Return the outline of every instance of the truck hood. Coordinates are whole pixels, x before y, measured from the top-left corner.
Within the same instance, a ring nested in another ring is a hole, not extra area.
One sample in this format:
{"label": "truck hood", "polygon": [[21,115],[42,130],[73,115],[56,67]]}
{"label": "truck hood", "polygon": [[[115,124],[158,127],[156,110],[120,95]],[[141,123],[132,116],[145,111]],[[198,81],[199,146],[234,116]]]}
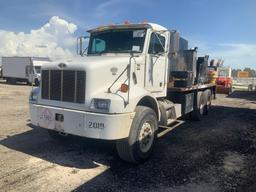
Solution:
{"label": "truck hood", "polygon": [[[75,108],[79,109],[88,110],[92,99],[97,98],[107,97],[108,94],[114,93],[118,91],[122,83],[126,82],[128,80],[126,71],[118,80],[119,75],[124,71],[129,63],[130,55],[122,56],[113,56],[92,56],[76,58],[52,62],[42,66],[42,70],[68,70],[85,71],[86,75],[85,81],[85,105],[70,103],[61,102],[57,102],[52,100],[45,103],[54,106],[60,106],[70,108]],[[112,93],[108,93],[108,88],[115,82],[114,86],[110,89]],[[114,81],[118,79],[117,83]],[[46,101],[40,101],[43,103]]]}
{"label": "truck hood", "polygon": [[115,56],[117,55],[111,56],[107,56],[104,55],[100,56],[92,56],[80,57],[76,57],[69,59],[64,60],[60,60],[48,63],[44,65],[43,64],[43,69],[61,69],[59,66],[60,62],[61,63],[65,64],[64,71],[65,69],[84,70],[91,70],[108,66],[109,68],[114,67],[118,68],[118,71],[120,67],[121,69],[129,63],[129,58],[131,57],[127,55],[123,56]]}

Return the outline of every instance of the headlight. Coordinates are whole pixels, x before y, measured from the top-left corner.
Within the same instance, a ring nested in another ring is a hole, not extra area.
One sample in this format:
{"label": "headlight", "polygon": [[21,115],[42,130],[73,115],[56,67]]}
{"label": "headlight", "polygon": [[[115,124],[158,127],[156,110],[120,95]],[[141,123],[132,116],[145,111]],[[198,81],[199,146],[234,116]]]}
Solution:
{"label": "headlight", "polygon": [[109,110],[110,105],[111,101],[108,99],[92,99],[92,101],[90,107],[91,109],[102,110],[108,112]]}
{"label": "headlight", "polygon": [[39,93],[39,88],[37,87],[35,88],[33,88],[30,94],[29,99],[30,102],[37,102]]}

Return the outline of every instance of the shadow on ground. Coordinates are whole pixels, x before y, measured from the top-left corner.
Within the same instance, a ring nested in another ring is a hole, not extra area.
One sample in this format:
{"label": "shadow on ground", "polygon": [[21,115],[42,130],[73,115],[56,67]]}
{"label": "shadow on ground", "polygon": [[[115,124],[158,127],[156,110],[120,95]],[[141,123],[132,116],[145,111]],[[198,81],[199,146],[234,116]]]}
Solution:
{"label": "shadow on ground", "polygon": [[[120,160],[117,156],[113,142],[98,141],[74,137],[71,140],[61,144],[49,139],[47,131],[35,128],[29,131],[9,137],[0,141],[0,144],[14,150],[22,152],[60,165],[85,169],[97,167],[97,163],[107,165],[110,167],[107,171],[78,187],[75,191],[166,191],[171,190],[182,191],[206,191],[230,191],[234,190],[241,191],[252,191],[256,190],[255,182],[256,180],[256,126],[256,111],[251,109],[216,106],[214,105],[210,115],[204,117],[202,121],[198,122],[187,122],[174,130],[159,140],[155,148],[154,153],[148,161],[140,165],[130,165]],[[233,170],[232,165],[239,168]],[[181,186],[186,188],[180,189]],[[236,159],[235,163],[232,159]]]}
{"label": "shadow on ground", "polygon": [[234,98],[241,99],[245,99],[250,101],[254,101],[256,104],[256,91],[248,91],[236,90],[233,92],[229,95],[228,94],[228,98]]}
{"label": "shadow on ground", "polygon": [[158,142],[153,155],[151,159],[143,164],[135,166],[129,165],[119,160],[110,162],[110,169],[74,190],[75,191],[171,191],[230,191],[234,190],[241,191],[256,191],[256,176],[255,172],[256,158],[256,110],[238,108],[214,106],[211,115],[205,118],[200,122],[187,122],[167,135]]}
{"label": "shadow on ground", "polygon": [[113,142],[104,141],[100,141],[78,137],[72,136],[65,137],[63,141],[59,141],[55,140],[49,136],[48,131],[44,129],[33,127],[32,125],[28,124],[32,129],[28,131],[23,133],[10,136],[0,141],[0,144],[11,149],[36,157],[40,158],[44,160],[64,166],[78,168],[83,169],[99,167],[95,162],[103,164],[106,164],[106,159],[112,158],[112,154],[115,153]]}

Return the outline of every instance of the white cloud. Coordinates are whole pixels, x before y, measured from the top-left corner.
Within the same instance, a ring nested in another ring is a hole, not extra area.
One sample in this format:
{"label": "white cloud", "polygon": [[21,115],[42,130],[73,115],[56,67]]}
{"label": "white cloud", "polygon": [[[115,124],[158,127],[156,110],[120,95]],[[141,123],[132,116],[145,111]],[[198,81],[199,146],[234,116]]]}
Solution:
{"label": "white cloud", "polygon": [[77,30],[77,26],[62,19],[57,16],[53,16],[48,22],[39,29],[31,30],[30,33],[26,33],[22,32],[16,33],[10,31],[0,30],[0,57],[3,56],[41,56],[45,57],[47,56],[53,59],[66,58],[71,56],[76,43],[76,39],[73,34]]}

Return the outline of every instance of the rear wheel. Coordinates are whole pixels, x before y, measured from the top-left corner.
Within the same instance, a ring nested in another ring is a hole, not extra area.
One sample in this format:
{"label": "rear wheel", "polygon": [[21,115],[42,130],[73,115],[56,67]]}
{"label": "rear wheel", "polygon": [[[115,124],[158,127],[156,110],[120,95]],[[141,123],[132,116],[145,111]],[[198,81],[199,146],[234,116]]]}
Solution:
{"label": "rear wheel", "polygon": [[8,84],[15,84],[16,83],[16,79],[14,78],[7,78],[6,80]]}
{"label": "rear wheel", "polygon": [[152,152],[154,145],[156,141],[157,131],[156,133],[157,127],[157,118],[155,113],[151,108],[142,106],[137,106],[135,112],[136,112],[130,131],[129,137],[121,140],[118,140],[116,143],[117,151],[121,159],[122,159],[128,162],[135,163],[139,163],[143,162],[148,159]]}
{"label": "rear wheel", "polygon": [[38,78],[36,78],[34,84],[36,85],[34,86],[39,86],[40,83],[39,82]]}
{"label": "rear wheel", "polygon": [[194,121],[200,121],[202,117],[205,113],[206,109],[206,106],[204,98],[205,97],[203,93],[201,94],[199,94],[199,98],[200,98],[198,101],[197,105],[195,106],[197,106],[190,114],[190,119]]}
{"label": "rear wheel", "polygon": [[211,104],[212,96],[210,92],[207,96],[207,100],[205,108],[205,112],[204,115],[208,115],[211,108]]}

